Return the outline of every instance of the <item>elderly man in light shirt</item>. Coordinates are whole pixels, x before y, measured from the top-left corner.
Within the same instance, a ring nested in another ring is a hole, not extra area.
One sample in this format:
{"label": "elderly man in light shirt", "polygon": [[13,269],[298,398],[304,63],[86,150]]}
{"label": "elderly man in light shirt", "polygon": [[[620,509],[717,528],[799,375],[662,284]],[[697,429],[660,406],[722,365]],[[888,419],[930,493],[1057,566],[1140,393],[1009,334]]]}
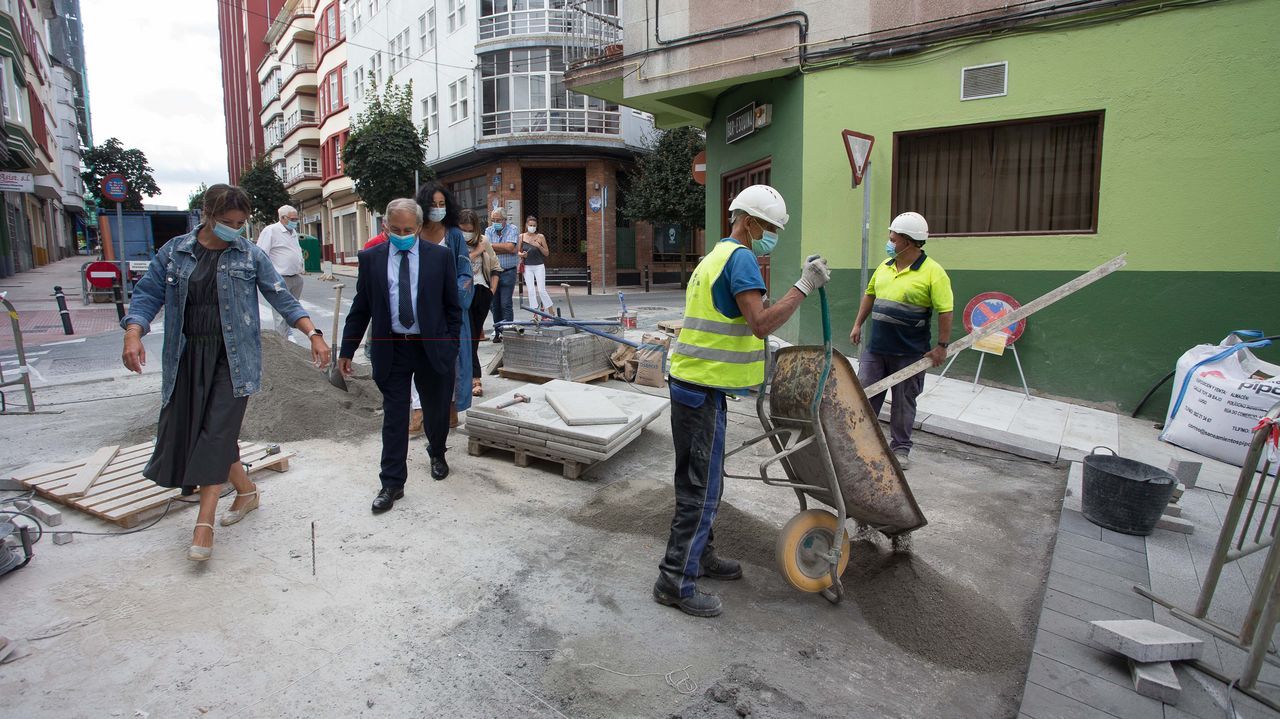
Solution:
{"label": "elderly man in light shirt", "polygon": [[[278,209],[279,221],[264,228],[261,232],[256,245],[267,254],[272,265],[284,280],[286,288],[295,299],[300,301],[303,283],[304,260],[298,237],[298,211],[291,206],[285,205]],[[291,329],[282,316],[272,310],[276,330],[287,339],[291,336]]]}

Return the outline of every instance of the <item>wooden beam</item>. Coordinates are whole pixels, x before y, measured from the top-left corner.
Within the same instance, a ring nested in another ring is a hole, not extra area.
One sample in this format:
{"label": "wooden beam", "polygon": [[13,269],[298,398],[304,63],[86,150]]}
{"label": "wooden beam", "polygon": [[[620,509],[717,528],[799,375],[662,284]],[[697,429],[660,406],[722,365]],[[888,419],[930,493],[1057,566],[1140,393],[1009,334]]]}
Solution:
{"label": "wooden beam", "polygon": [[[991,322],[959,340],[948,345],[946,355],[951,356],[970,347],[977,341],[1021,320],[1030,315],[1087,286],[1125,266],[1127,262],[1127,252],[1107,262],[1001,317],[998,322]],[[933,366],[932,361],[926,357],[864,389],[868,399],[877,395]]]}
{"label": "wooden beam", "polygon": [[61,497],[80,497],[91,487],[98,477],[114,458],[120,449],[119,445],[112,445],[100,449],[87,459],[83,467],[68,482],[58,493]]}

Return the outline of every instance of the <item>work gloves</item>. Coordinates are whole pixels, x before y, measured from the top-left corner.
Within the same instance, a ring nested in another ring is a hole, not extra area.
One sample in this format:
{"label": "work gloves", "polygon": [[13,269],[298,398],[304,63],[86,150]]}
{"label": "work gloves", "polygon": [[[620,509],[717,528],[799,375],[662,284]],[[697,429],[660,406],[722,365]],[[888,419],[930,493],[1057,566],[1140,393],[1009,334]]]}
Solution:
{"label": "work gloves", "polygon": [[807,296],[813,291],[825,285],[830,280],[830,271],[825,260],[820,255],[814,255],[807,260],[803,268],[801,277],[793,286]]}

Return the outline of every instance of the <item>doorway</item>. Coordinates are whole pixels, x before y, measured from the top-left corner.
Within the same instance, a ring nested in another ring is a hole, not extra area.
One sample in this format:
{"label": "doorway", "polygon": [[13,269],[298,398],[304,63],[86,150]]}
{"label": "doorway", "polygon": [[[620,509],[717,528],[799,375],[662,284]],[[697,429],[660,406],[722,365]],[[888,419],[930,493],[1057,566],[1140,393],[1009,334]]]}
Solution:
{"label": "doorway", "polygon": [[[771,171],[771,157],[730,171],[722,176],[721,210],[722,237],[728,237],[731,230],[729,206],[738,193],[747,187],[758,184],[770,185]],[[768,255],[757,259],[767,288],[770,282],[770,263]]]}
{"label": "doorway", "polygon": [[[546,236],[550,252],[547,260],[548,270],[568,268],[585,268],[587,264],[586,249],[586,233],[585,168],[528,168],[522,170],[524,214],[538,217],[538,230]],[[511,219],[523,229],[525,217]]]}

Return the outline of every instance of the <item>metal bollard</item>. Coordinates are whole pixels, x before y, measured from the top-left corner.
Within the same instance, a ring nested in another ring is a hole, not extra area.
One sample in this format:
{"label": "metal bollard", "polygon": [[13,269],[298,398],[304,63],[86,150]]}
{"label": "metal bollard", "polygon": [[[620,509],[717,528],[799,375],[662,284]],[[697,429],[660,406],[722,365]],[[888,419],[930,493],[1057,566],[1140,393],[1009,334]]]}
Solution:
{"label": "metal bollard", "polygon": [[54,286],[54,295],[60,314],[65,335],[70,335],[74,334],[69,310],[67,307],[65,296],[61,286]]}
{"label": "metal bollard", "polygon": [[587,279],[587,283],[588,295],[593,295],[593,287],[592,270],[589,264],[586,269]]}
{"label": "metal bollard", "polygon": [[644,269],[644,291],[649,293],[650,289],[650,268],[647,264]]}
{"label": "metal bollard", "polygon": [[126,314],[124,305],[123,290],[120,281],[116,280],[113,284],[112,290],[118,316],[118,320],[123,320]]}

